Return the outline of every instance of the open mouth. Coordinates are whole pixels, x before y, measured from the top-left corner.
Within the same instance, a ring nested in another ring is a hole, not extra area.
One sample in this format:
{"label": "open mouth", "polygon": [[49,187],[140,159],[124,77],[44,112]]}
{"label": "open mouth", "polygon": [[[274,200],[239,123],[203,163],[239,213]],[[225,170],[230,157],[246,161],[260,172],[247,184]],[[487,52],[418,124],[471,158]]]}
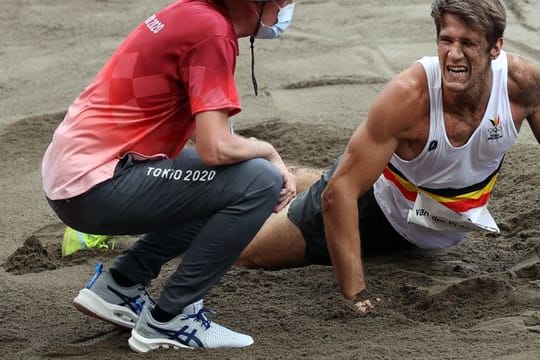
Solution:
{"label": "open mouth", "polygon": [[467,67],[465,66],[446,66],[446,69],[448,74],[450,78],[456,80],[461,81],[466,79],[468,75],[469,71]]}
{"label": "open mouth", "polygon": [[463,74],[468,72],[468,69],[464,66],[447,66],[447,71],[451,73],[459,74]]}

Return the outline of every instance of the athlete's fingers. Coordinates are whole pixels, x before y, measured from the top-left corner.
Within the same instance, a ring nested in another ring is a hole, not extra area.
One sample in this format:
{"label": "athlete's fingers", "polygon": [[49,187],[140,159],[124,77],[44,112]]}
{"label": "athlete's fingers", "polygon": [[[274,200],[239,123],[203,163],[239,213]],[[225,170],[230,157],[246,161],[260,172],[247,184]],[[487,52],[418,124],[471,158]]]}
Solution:
{"label": "athlete's fingers", "polygon": [[369,309],[375,308],[374,307],[374,306],[370,300],[368,299],[360,301],[359,301],[354,304],[354,306],[358,313],[362,314],[360,315],[365,315]]}

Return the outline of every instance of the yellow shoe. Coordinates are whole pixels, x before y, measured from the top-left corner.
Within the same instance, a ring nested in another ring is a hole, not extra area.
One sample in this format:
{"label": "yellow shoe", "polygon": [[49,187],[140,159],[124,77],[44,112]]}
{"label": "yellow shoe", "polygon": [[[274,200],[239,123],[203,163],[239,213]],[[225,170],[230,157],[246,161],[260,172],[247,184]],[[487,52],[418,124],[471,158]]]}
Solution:
{"label": "yellow shoe", "polygon": [[62,243],[62,256],[67,256],[76,252],[79,250],[88,248],[89,249],[114,249],[116,241],[113,236],[105,235],[96,235],[84,233],[76,230],[70,227],[66,227]]}

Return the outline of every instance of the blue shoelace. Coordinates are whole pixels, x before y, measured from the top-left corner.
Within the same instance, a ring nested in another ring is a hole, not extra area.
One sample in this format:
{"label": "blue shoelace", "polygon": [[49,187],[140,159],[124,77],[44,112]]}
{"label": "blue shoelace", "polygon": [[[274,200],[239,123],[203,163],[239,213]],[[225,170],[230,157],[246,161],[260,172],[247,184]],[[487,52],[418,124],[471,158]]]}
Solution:
{"label": "blue shoelace", "polygon": [[206,329],[210,328],[211,324],[211,322],[204,314],[205,312],[214,313],[214,312],[207,308],[203,307],[198,312],[193,314],[188,315],[183,319],[194,319],[197,321],[201,322],[202,324],[205,328]]}

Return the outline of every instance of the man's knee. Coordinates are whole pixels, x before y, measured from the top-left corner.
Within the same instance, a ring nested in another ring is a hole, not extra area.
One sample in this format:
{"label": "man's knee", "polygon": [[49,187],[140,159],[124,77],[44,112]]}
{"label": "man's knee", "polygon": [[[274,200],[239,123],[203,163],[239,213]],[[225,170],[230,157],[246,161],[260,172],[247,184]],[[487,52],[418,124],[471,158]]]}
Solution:
{"label": "man's knee", "polygon": [[246,176],[251,176],[250,183],[247,190],[248,194],[253,194],[261,192],[271,199],[277,201],[281,189],[283,185],[283,177],[275,166],[267,160],[259,158],[249,160],[246,164],[247,169]]}
{"label": "man's knee", "polygon": [[249,249],[249,245],[241,254],[236,261],[234,265],[238,267],[248,268],[250,269],[259,268],[256,257],[254,255]]}
{"label": "man's knee", "polygon": [[278,262],[282,259],[274,259],[271,253],[265,252],[264,246],[260,247],[257,241],[252,242],[245,248],[236,261],[234,265],[240,267],[251,269],[272,269],[276,268],[273,263]]}

